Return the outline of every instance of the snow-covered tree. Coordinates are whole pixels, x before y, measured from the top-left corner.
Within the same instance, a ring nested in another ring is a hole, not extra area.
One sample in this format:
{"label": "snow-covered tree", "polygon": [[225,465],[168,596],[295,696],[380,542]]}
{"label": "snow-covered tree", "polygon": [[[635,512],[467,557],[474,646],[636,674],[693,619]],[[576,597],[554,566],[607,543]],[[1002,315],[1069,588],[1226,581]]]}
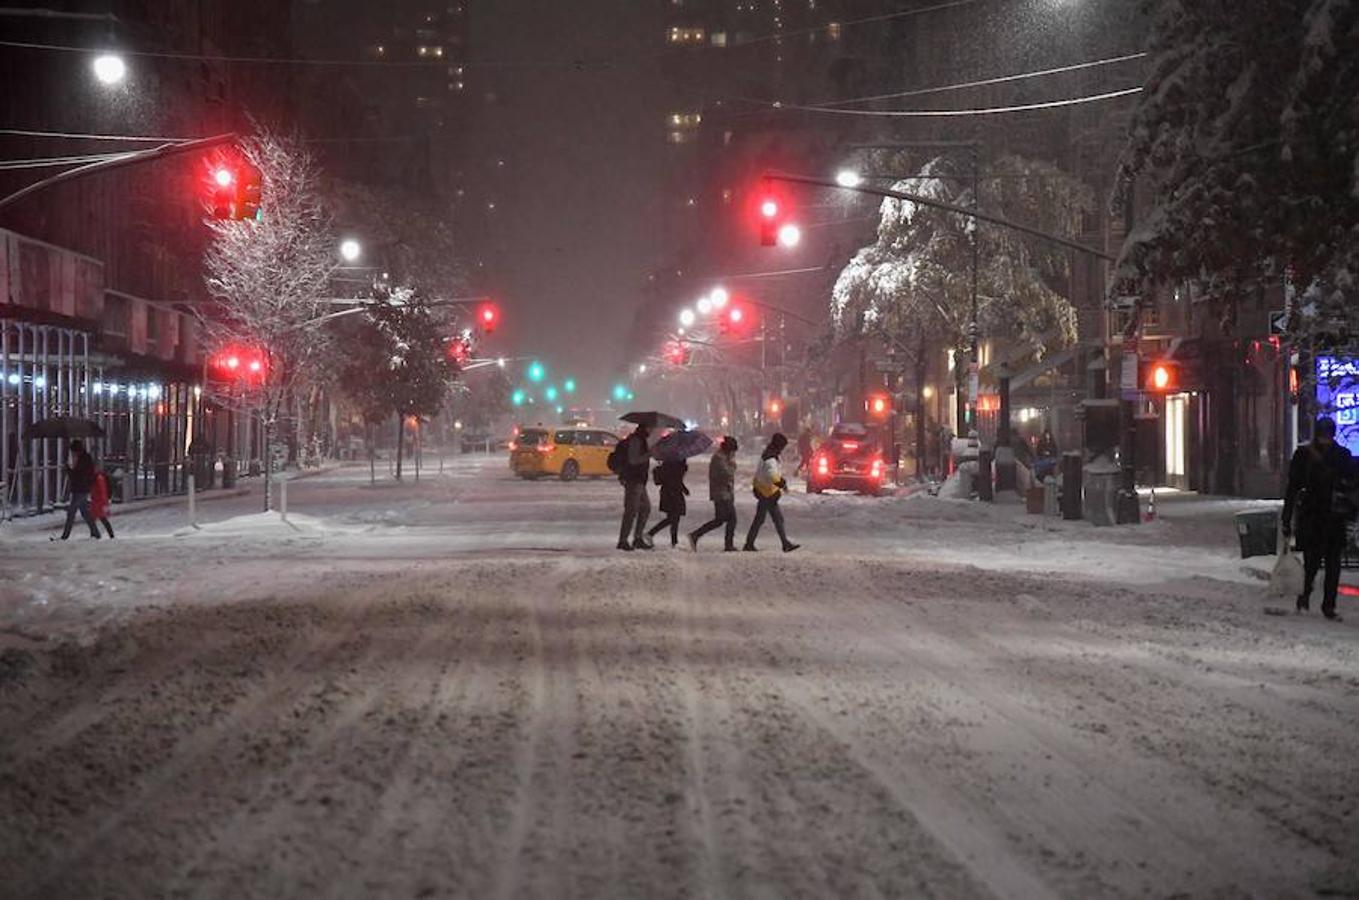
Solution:
{"label": "snow-covered tree", "polygon": [[[841,272],[832,291],[831,312],[839,336],[877,335],[908,355],[926,343],[963,350],[968,344],[972,309],[972,218],[925,205],[889,198],[881,204],[877,241],[861,249]],[[981,223],[978,275],[978,324],[982,333],[1026,343],[1037,353],[1073,340],[1076,333],[1076,312],[1062,292],[1068,269],[1067,252],[1057,246],[1003,227]],[[995,160],[980,183],[982,206],[987,212],[1060,234],[1076,233],[1082,216],[1094,207],[1091,189],[1048,164],[1009,156]],[[893,188],[965,207],[974,202],[967,168],[939,157],[922,168],[923,178],[900,181]]]}
{"label": "snow-covered tree", "polygon": [[449,388],[460,371],[449,353],[445,336],[448,329],[414,289],[404,287],[377,291],[372,306],[364,321],[347,342],[347,362],[340,374],[341,386],[371,423],[395,412],[397,423],[396,479],[401,480],[405,421],[410,418],[422,419],[438,414],[448,398]]}
{"label": "snow-covered tree", "polygon": [[[326,303],[336,265],[336,242],[318,190],[318,171],[310,155],[296,143],[264,130],[242,141],[240,151],[263,175],[262,213],[258,220],[208,220],[212,238],[204,259],[207,289],[216,302],[201,313],[209,351],[232,347],[259,352],[266,362],[260,377],[251,381],[248,396],[261,415],[270,445],[279,425],[291,416],[300,387],[315,376],[326,355],[326,335],[316,321],[332,308]],[[235,403],[241,394],[234,386],[230,397]]]}
{"label": "snow-covered tree", "polygon": [[1235,299],[1267,282],[1279,284],[1286,270],[1355,332],[1354,286],[1359,242],[1359,24],[1359,5],[1350,0],[1280,0],[1243,4],[1229,0],[1143,0],[1153,19],[1151,76],[1138,103],[1120,172],[1119,204],[1128,203],[1129,185],[1143,177],[1154,193],[1150,214],[1141,217],[1123,247],[1118,268],[1119,290],[1139,296],[1176,282],[1194,282],[1197,295],[1215,306],[1225,327],[1235,320]]}

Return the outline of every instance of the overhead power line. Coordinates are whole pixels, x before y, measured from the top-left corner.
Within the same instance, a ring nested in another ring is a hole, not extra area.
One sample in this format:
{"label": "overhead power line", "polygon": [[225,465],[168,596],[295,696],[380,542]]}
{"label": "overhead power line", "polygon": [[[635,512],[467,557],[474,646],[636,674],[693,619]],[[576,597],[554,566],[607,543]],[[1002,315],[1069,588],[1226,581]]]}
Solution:
{"label": "overhead power line", "polygon": [[1081,63],[1010,75],[911,90],[809,104],[816,107],[832,107],[857,103],[914,97],[994,85],[1091,69],[1145,58],[1148,54],[1143,52],[1129,54]]}
{"label": "overhead power line", "polygon": [[1056,108],[1093,103],[1121,98],[1142,92],[1144,88],[1139,86],[1126,89],[1087,96],[1008,106],[950,110],[864,110],[829,108],[808,105],[790,104],[780,102],[754,101],[779,110],[791,110],[828,115],[897,118],[934,118],[986,116]]}
{"label": "overhead power line", "polygon": [[6,160],[0,160],[0,170],[9,170],[39,168],[75,165],[112,159],[127,154],[115,153],[113,154],[94,154],[90,155]]}
{"label": "overhead power line", "polygon": [[[177,137],[134,135],[116,135],[19,129],[0,129],[0,135],[8,135],[58,139],[160,143],[169,143],[184,142],[199,139],[194,137]],[[346,136],[302,138],[302,143],[333,143],[398,142],[422,140],[424,136],[416,135],[402,136]]]}

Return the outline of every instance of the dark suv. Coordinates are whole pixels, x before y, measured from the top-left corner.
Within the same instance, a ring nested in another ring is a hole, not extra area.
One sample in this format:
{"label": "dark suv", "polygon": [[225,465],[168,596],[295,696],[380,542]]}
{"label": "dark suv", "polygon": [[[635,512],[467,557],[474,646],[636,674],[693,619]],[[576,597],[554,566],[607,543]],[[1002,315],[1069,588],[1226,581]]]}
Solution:
{"label": "dark suv", "polygon": [[828,489],[849,490],[876,496],[882,492],[889,470],[880,442],[862,425],[846,423],[838,425],[814,453],[807,477],[807,485],[809,493],[820,493]]}

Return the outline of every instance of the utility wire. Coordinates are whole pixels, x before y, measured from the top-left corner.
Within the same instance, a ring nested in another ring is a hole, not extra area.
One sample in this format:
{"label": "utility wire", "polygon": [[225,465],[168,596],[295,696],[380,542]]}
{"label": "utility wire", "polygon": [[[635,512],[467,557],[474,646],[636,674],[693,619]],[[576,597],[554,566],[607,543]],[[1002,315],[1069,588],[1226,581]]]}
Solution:
{"label": "utility wire", "polygon": [[1125,97],[1142,92],[1144,88],[1140,86],[1126,89],[1081,97],[1001,107],[989,107],[953,110],[862,110],[842,109],[764,101],[752,101],[768,105],[777,110],[790,110],[831,115],[897,118],[932,118],[986,116],[1080,105]]}
{"label": "utility wire", "polygon": [[859,103],[893,99],[899,99],[987,86],[1078,71],[1146,58],[1148,54],[1143,52],[1129,54],[1082,63],[1011,75],[912,90],[809,104],[815,107],[831,107]]}
{"label": "utility wire", "polygon": [[[18,129],[0,129],[0,135],[8,135],[58,139],[161,143],[185,142],[198,139],[191,137],[178,137],[127,135],[114,135]],[[302,143],[337,143],[400,142],[421,140],[425,137],[418,135],[399,136],[350,136],[303,138]]]}
{"label": "utility wire", "polygon": [[0,171],[66,166],[102,161],[117,158],[127,154],[94,154],[94,155],[6,160],[0,160]]}

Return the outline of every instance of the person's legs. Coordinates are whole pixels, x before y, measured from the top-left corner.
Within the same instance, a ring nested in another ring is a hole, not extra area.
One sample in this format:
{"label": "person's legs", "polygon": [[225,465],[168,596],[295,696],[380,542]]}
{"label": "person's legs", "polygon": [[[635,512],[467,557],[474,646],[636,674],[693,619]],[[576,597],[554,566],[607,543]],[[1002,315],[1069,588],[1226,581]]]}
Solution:
{"label": "person's legs", "polygon": [[679,519],[674,513],[667,513],[665,517],[647,532],[648,536],[652,537],[669,527],[672,529],[672,533],[677,532]]}
{"label": "person's legs", "polygon": [[102,537],[96,521],[93,516],[90,509],[90,500],[89,495],[83,495],[83,501],[80,507],[80,512],[83,520],[89,529],[92,538],[99,539]]}
{"label": "person's legs", "polygon": [[68,506],[66,512],[66,517],[63,530],[61,536],[61,540],[65,540],[69,539],[75,520],[77,513],[77,506],[76,495],[72,495],[68,502]]}
{"label": "person's legs", "polygon": [[768,511],[769,505],[769,498],[760,497],[757,502],[757,507],[745,540],[745,547],[753,549],[755,545],[755,541],[761,529]]}
{"label": "person's legs", "polygon": [[777,495],[770,503],[769,515],[773,522],[777,533],[780,539],[782,547],[787,548],[792,543],[787,537],[784,518],[778,503]]}
{"label": "person's legs", "polygon": [[1326,536],[1324,548],[1324,563],[1325,571],[1324,590],[1321,611],[1328,616],[1335,613],[1344,547],[1347,536],[1345,522],[1335,522]]}
{"label": "person's legs", "polygon": [[106,517],[104,517],[99,520],[107,531],[109,539],[113,539],[115,536],[110,520]]}
{"label": "person's legs", "polygon": [[1321,567],[1324,555],[1324,548],[1314,539],[1308,539],[1303,546],[1305,579],[1302,593],[1298,599],[1298,609],[1304,609],[1308,608],[1316,576]]}
{"label": "person's legs", "polygon": [[619,538],[619,545],[628,543],[637,515],[637,502],[636,485],[628,484],[624,486],[624,505]]}
{"label": "person's legs", "polygon": [[734,550],[736,546],[734,541],[737,525],[737,521],[734,500],[721,501],[719,508],[719,516],[725,521],[725,549]]}
{"label": "person's legs", "polygon": [[637,499],[636,503],[637,517],[636,515],[634,542],[645,544],[649,542],[645,537],[645,529],[651,510],[651,506],[645,482],[635,486]]}

